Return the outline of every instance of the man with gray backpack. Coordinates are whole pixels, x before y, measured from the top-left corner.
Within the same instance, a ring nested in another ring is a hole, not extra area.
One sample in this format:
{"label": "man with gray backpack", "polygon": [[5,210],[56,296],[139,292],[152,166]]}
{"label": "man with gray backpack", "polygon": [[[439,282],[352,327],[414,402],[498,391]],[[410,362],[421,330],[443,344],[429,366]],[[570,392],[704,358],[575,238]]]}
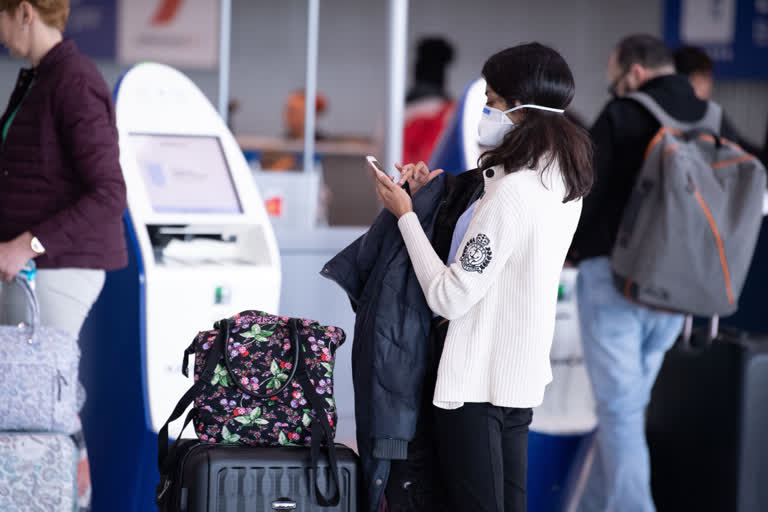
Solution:
{"label": "man with gray backpack", "polygon": [[733,130],[724,122],[720,105],[698,99],[686,77],[676,74],[672,55],[663,42],[649,35],[633,35],[620,41],[608,63],[613,100],[608,103],[590,130],[595,146],[595,187],[586,200],[569,257],[580,265],[577,292],[585,362],[596,398],[599,423],[595,456],[579,508],[582,512],[624,511],[651,512],[655,510],[650,487],[650,468],[644,416],[664,355],[681,333],[686,313],[713,317],[734,312],[748,270],[762,218],[762,200],[766,182],[765,168],[752,156],[727,139],[734,137]]}

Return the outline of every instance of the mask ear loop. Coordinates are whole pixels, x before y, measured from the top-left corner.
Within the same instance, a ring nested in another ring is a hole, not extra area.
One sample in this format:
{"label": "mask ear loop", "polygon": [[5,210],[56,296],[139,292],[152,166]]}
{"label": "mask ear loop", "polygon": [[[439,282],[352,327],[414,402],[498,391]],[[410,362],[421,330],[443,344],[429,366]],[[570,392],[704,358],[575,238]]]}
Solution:
{"label": "mask ear loop", "polygon": [[520,105],[508,110],[503,112],[505,114],[521,109],[525,108],[529,108],[562,114],[566,111],[563,109],[559,109],[548,107],[532,104],[527,104],[523,105]]}

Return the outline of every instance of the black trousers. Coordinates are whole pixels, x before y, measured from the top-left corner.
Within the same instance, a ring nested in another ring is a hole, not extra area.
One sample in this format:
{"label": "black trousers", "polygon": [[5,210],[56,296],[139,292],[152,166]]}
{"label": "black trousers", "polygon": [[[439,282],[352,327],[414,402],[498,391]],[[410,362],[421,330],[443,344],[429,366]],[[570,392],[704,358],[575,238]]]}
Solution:
{"label": "black trousers", "polygon": [[489,404],[468,403],[456,410],[442,410],[432,405],[437,369],[448,325],[437,318],[432,328],[420,414],[414,438],[408,445],[408,460],[393,460],[385,492],[389,512],[484,512],[526,512],[527,435],[532,416],[531,409],[500,408]]}
{"label": "black trousers", "polygon": [[447,499],[447,488],[439,464],[435,434],[434,414],[430,410],[428,414],[421,414],[415,437],[409,444],[407,460],[391,460],[390,472],[385,491],[388,512],[419,512],[428,511],[443,512],[450,510]]}
{"label": "black trousers", "polygon": [[530,408],[523,409],[499,407],[486,403],[467,403],[459,409],[451,410],[435,409],[435,420],[439,461],[445,487],[451,503],[447,509],[456,512],[526,512],[526,486],[528,429],[532,419],[532,412]]}

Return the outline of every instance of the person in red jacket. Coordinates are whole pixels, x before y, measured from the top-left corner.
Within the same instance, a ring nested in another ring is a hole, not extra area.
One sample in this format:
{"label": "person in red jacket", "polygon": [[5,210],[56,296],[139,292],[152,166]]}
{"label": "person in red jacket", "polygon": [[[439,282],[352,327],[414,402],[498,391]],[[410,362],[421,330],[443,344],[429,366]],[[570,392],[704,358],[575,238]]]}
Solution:
{"label": "person in red jacket", "polygon": [[402,163],[428,162],[439,141],[441,135],[456,109],[456,102],[449,97],[445,90],[445,71],[453,59],[454,51],[452,45],[442,38],[436,37],[428,37],[419,41],[414,71],[414,83],[406,97]]}
{"label": "person in red jacket", "polygon": [[[3,282],[0,304],[0,323],[15,323],[26,317],[26,303],[18,288],[9,284],[32,259],[38,269],[36,281],[42,324],[63,330],[77,337],[87,315],[102,289],[106,271],[121,268],[128,262],[122,215],[126,207],[126,191],[120,164],[114,105],[108,87],[93,63],[79,52],[74,42],[62,38],[69,12],[69,0],[0,0],[0,41],[13,56],[27,61],[32,67],[21,70],[7,108],[0,121],[0,277]],[[87,459],[81,461],[78,484],[84,503],[88,496]]]}

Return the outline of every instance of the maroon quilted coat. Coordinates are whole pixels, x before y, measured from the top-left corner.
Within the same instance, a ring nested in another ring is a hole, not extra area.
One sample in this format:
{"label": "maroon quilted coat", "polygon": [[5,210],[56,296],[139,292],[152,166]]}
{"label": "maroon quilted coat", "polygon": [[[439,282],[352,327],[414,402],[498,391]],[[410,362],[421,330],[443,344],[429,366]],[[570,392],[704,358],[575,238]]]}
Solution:
{"label": "maroon quilted coat", "polygon": [[34,69],[22,69],[7,109],[0,123],[1,128],[15,108],[22,102],[0,149],[0,241],[8,241],[27,231],[38,237],[46,249],[46,254],[36,259],[39,268],[62,268],[69,267],[113,270],[126,265],[127,255],[121,215],[126,207],[126,192],[120,164],[114,105],[107,86],[95,65],[78,51],[73,41],[65,40],[53,48]]}

